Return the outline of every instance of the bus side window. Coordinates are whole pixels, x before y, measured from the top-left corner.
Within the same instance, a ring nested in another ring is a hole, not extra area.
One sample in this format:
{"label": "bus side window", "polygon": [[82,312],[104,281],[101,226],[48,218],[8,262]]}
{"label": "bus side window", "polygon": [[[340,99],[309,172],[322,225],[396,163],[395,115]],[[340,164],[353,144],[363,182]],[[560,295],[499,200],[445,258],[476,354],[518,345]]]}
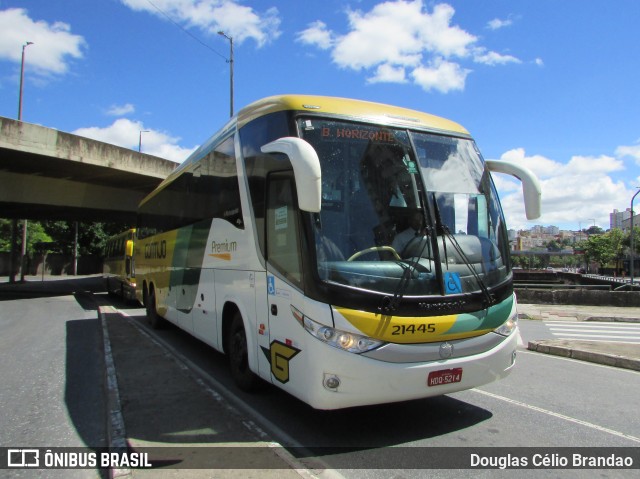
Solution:
{"label": "bus side window", "polygon": [[269,174],[267,197],[267,258],[270,264],[274,267],[295,285],[300,286],[302,281],[301,254],[299,244],[300,237],[297,211],[294,204],[295,197],[293,176],[291,172],[282,172]]}

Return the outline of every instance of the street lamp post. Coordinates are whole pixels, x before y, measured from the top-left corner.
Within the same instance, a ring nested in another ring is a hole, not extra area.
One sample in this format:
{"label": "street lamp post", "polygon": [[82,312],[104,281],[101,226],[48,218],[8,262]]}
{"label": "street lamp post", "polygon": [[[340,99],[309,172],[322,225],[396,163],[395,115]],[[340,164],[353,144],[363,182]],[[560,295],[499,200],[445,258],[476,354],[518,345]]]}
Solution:
{"label": "street lamp post", "polygon": [[22,107],[23,87],[24,73],[25,55],[25,51],[26,47],[34,43],[27,41],[22,47],[21,73],[20,76],[19,98],[18,117],[18,121],[22,121]]}
{"label": "street lamp post", "polygon": [[634,229],[633,231],[634,225],[634,221],[633,202],[635,198],[640,192],[640,187],[637,192],[633,195],[630,204],[631,209],[630,224],[630,279],[631,289],[633,289],[634,279]]}
{"label": "street lamp post", "polygon": [[230,44],[230,58],[228,62],[230,65],[230,117],[233,117],[234,111],[234,61],[233,38],[230,36],[226,35],[223,31],[219,31],[218,34],[224,37],[229,40]]}
{"label": "street lamp post", "polygon": [[149,130],[140,130],[139,133],[139,154],[141,151],[141,145],[142,133],[151,131]]}
{"label": "street lamp post", "polygon": [[[22,121],[22,110],[23,88],[24,75],[25,53],[26,47],[33,44],[33,42],[27,41],[22,47],[21,67],[19,91],[18,120],[18,121]],[[21,281],[24,281],[25,271],[25,267],[26,247],[28,224],[26,219],[24,219],[23,224],[22,239],[20,269],[20,275]]]}

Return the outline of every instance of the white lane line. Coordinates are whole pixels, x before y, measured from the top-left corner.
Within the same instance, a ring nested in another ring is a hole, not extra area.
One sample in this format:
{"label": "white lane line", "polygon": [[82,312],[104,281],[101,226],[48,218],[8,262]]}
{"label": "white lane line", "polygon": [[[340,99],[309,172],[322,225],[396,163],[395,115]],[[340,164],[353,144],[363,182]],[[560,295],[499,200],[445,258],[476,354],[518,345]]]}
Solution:
{"label": "white lane line", "polygon": [[601,331],[617,331],[624,332],[626,331],[634,333],[640,333],[640,328],[619,327],[611,326],[595,326],[589,325],[579,326],[574,324],[572,325],[564,325],[566,324],[558,325],[555,324],[547,326],[552,330],[555,329],[578,330]]}
{"label": "white lane line", "polygon": [[620,339],[627,340],[632,343],[635,342],[632,340],[640,340],[640,336],[624,335],[612,335],[598,334],[594,337],[594,333],[588,334],[578,334],[574,332],[570,331],[558,331],[553,333],[554,335],[561,336],[581,337],[590,338],[596,337],[602,339]]}
{"label": "white lane line", "polygon": [[560,419],[580,425],[612,435],[639,443],[640,443],[640,438],[592,423],[558,413],[542,408],[519,401],[495,394],[477,388],[471,390],[483,395],[538,412]]}
{"label": "white lane line", "polygon": [[593,322],[563,321],[559,321],[545,320],[543,324],[546,324],[550,327],[561,326],[573,327],[577,328],[586,327],[602,329],[615,329],[636,330],[640,330],[640,324],[628,323],[617,323],[611,322],[607,323],[601,322]]}

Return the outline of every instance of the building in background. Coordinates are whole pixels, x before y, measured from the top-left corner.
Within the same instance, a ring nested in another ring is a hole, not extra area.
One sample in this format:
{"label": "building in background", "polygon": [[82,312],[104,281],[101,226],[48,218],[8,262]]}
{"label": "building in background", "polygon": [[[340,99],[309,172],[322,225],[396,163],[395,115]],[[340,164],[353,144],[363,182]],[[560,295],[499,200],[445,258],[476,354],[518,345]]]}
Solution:
{"label": "building in background", "polygon": [[[631,213],[631,209],[627,208],[626,210],[621,212],[616,209],[615,208],[611,214],[610,212],[610,229],[618,228],[625,230],[624,223],[626,220],[626,228],[628,231],[630,221]],[[634,224],[636,218],[634,216]]]}

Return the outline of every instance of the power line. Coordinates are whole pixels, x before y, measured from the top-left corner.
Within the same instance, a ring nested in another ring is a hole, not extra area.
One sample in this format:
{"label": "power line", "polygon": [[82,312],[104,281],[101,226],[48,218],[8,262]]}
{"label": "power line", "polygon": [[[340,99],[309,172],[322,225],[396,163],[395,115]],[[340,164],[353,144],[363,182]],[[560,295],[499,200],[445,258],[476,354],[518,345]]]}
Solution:
{"label": "power line", "polygon": [[213,48],[201,40],[183,27],[168,14],[161,9],[150,0],[146,1],[152,6],[172,23],[180,29],[186,34],[206,48],[225,60],[226,62],[230,62],[229,61],[226,56],[218,52]]}

